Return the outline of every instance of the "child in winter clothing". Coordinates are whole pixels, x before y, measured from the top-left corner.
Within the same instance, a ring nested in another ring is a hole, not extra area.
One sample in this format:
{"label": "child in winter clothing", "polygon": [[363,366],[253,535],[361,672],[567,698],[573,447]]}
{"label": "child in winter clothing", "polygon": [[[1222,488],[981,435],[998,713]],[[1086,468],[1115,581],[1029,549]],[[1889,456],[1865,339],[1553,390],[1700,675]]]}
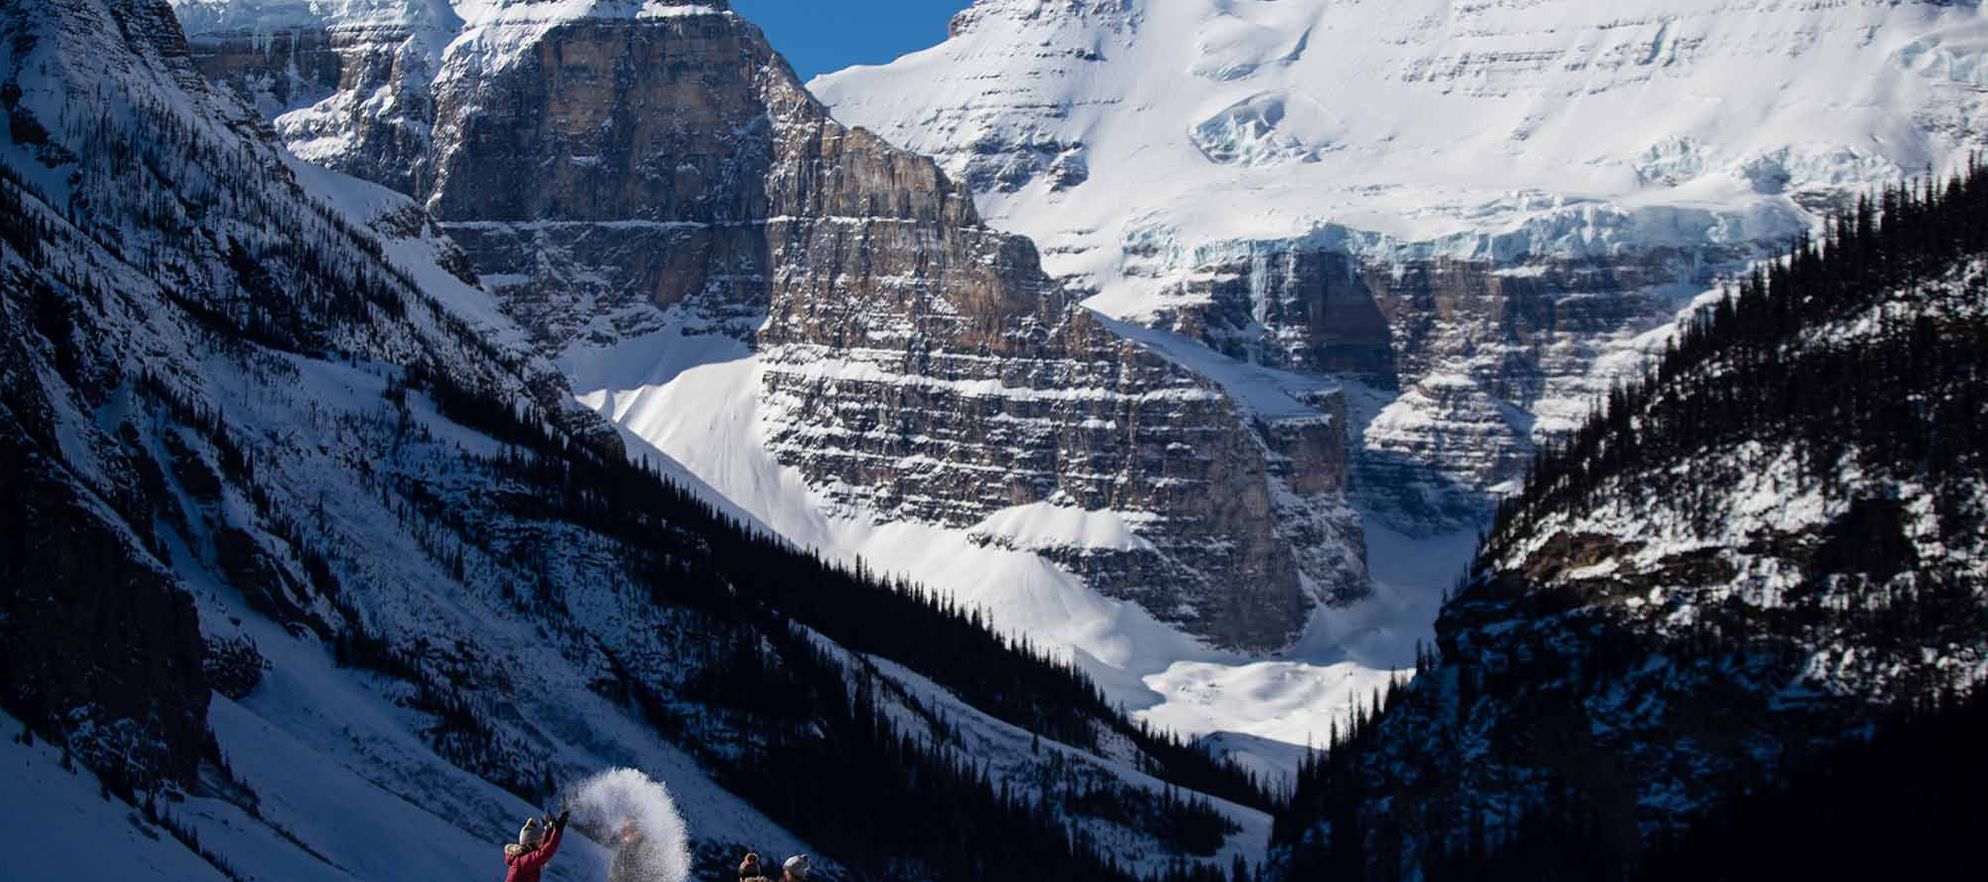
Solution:
{"label": "child in winter clothing", "polygon": [[544,869],[557,852],[570,812],[563,812],[556,818],[543,823],[537,818],[530,818],[520,831],[517,843],[507,844],[504,851],[507,868],[506,882],[539,882]]}

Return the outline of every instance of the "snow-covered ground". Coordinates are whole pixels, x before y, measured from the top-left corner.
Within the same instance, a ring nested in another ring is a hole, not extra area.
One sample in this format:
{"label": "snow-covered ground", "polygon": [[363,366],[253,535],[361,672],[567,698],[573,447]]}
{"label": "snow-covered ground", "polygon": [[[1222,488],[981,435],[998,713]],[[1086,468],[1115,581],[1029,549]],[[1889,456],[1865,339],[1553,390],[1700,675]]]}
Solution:
{"label": "snow-covered ground", "polygon": [[19,741],[25,727],[13,717],[0,712],[0,774],[7,781],[5,799],[0,799],[0,830],[5,830],[5,867],[9,878],[29,880],[90,879],[148,882],[225,882],[229,878],[151,823],[144,821],[125,803],[103,797],[97,778],[73,763],[65,770],[60,749],[41,741],[27,746]]}
{"label": "snow-covered ground", "polygon": [[[500,850],[524,818],[545,811],[438,756],[421,734],[426,716],[396,700],[403,687],[365,671],[337,667],[322,644],[245,610],[234,591],[201,578],[197,567],[181,571],[202,609],[203,622],[251,639],[271,665],[254,692],[239,702],[215,694],[208,718],[228,770],[259,797],[257,818],[220,799],[191,799],[176,810],[188,828],[246,878],[342,880],[455,876],[474,866],[501,872]],[[800,852],[808,846],[717,785],[695,761],[586,688],[583,675],[548,649],[521,651],[518,670],[530,693],[561,705],[563,714],[537,716],[541,732],[571,737],[550,745],[558,769],[598,769],[631,764],[666,782],[698,836]],[[527,624],[484,615],[458,620],[446,633],[486,645],[532,646],[536,641]],[[584,880],[604,878],[607,853],[575,835],[548,871],[550,879]]]}

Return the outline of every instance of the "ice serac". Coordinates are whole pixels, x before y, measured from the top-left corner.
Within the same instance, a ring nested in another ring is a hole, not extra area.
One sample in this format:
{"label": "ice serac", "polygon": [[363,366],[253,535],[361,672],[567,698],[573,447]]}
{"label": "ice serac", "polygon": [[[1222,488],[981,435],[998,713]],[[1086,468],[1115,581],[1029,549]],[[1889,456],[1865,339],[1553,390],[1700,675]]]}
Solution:
{"label": "ice serac", "polygon": [[1933,164],[1947,166],[1981,144],[1981,62],[1988,37],[1977,5],[1883,0],[1801,5],[1757,0],[1663,0],[1630,10],[1575,0],[1454,2],[980,0],[955,18],[948,42],[880,67],[853,67],[809,84],[841,120],[933,157],[972,188],[989,223],[1032,236],[1052,274],[1096,293],[1086,304],[1116,318],[1198,339],[1236,359],[1347,378],[1357,383],[1355,485],[1367,510],[1416,534],[1476,522],[1487,494],[1517,477],[1536,445],[1568,430],[1636,355],[1636,336],[1668,321],[1685,299],[1807,229],[1848,191]]}
{"label": "ice serac", "polygon": [[[798,469],[835,514],[969,529],[1030,506],[1107,515],[1132,536],[1103,543],[1072,535],[1028,546],[1108,596],[1135,601],[1158,619],[1227,647],[1276,648],[1297,634],[1315,598],[1346,599],[1365,591],[1358,524],[1344,509],[1343,404],[1328,393],[1267,417],[1239,404],[1216,383],[1151,352],[1098,319],[1044,274],[1031,243],[982,223],[969,193],[931,162],[833,120],[753,26],[718,2],[456,5],[463,26],[437,55],[425,86],[397,80],[391,90],[433,100],[426,153],[394,167],[322,152],[334,167],[396,187],[425,202],[547,354],[628,341],[668,326],[738,337],[759,353],[764,441],[779,462]],[[320,142],[295,124],[353,104],[349,71],[335,95],[277,121],[301,152]],[[352,144],[378,141],[366,131],[405,123],[384,105],[343,129]]]}

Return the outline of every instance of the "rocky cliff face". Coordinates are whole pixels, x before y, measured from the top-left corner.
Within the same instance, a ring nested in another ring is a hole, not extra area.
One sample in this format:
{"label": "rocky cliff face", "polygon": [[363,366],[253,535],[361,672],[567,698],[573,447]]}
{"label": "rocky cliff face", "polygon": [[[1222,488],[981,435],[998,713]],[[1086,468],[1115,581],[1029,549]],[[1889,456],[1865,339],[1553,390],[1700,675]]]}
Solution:
{"label": "rocky cliff face", "polygon": [[436,112],[430,86],[442,50],[462,21],[442,3],[362,0],[339,7],[334,17],[323,4],[276,4],[251,8],[222,0],[183,0],[174,5],[188,38],[190,60],[209,79],[228,84],[271,120],[293,153],[320,165],[411,192],[433,176],[425,164]]}
{"label": "rocky cliff face", "polygon": [[[625,341],[670,325],[748,339],[761,358],[765,445],[843,514],[967,529],[1009,509],[1040,505],[1106,514],[1128,524],[1136,539],[1100,548],[1075,538],[1034,548],[1111,596],[1135,600],[1157,618],[1226,645],[1266,648],[1284,644],[1302,624],[1314,596],[1353,597],[1365,590],[1358,528],[1341,504],[1347,471],[1335,450],[1346,423],[1320,410],[1304,429],[1249,420],[1219,387],[1110,331],[1044,277],[1029,242],[982,225],[967,193],[927,161],[834,122],[748,22],[712,3],[602,4],[583,17],[520,2],[468,22],[435,59],[429,149],[397,171],[373,168],[391,153],[359,151],[329,161],[423,199],[546,353]],[[349,144],[374,144],[405,128],[405,116],[359,114],[342,135]],[[277,122],[308,157],[313,141],[292,114]],[[337,94],[308,113],[351,105],[349,70]],[[419,94],[411,64],[395,72],[394,91]]]}
{"label": "rocky cliff face", "polygon": [[1824,7],[1672,0],[1630,15],[1580,2],[1200,3],[981,0],[955,18],[951,40],[883,67],[851,69],[810,84],[839,117],[932,156],[971,187],[990,222],[1035,238],[1052,273],[1096,294],[1087,304],[1113,317],[1194,337],[1237,359],[1349,378],[1377,393],[1354,417],[1361,504],[1399,528],[1420,534],[1474,524],[1541,443],[1569,430],[1618,374],[1637,334],[1665,323],[1686,298],[1785,243],[1852,187],[1958,158],[1979,142],[1978,14],[1944,3],[1855,2]]}
{"label": "rocky cliff face", "polygon": [[310,28],[292,28],[269,32],[242,30],[203,33],[188,45],[190,61],[209,79],[223,83],[250,100],[260,112],[271,117],[322,100],[338,88],[344,64],[329,32]]}
{"label": "rocky cliff face", "polygon": [[1595,375],[1596,362],[1611,352],[1611,342],[1666,323],[1678,306],[1670,291],[1700,276],[1706,261],[1737,266],[1750,249],[1627,248],[1608,257],[1539,259],[1516,267],[1488,259],[1417,255],[1397,245],[1384,254],[1348,229],[1334,229],[1297,239],[1236,243],[1205,249],[1190,272],[1168,274],[1150,321],[1241,361],[1353,379],[1386,399],[1356,440],[1355,472],[1370,510],[1398,524],[1436,528],[1481,518],[1484,492],[1521,478],[1535,443],[1559,436],[1587,404],[1607,391],[1610,374]]}

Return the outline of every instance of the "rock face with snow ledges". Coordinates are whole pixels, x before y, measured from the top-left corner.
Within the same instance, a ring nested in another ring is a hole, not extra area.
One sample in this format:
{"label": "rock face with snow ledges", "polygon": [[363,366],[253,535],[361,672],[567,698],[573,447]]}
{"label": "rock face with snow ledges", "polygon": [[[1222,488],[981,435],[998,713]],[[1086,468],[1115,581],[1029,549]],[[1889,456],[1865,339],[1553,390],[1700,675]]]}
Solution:
{"label": "rock face with snow ledges", "polygon": [[[463,26],[423,63],[400,66],[390,90],[432,100],[432,120],[394,108],[352,118],[340,144],[381,143],[377,132],[425,128],[426,152],[391,169],[366,150],[313,157],[408,192],[428,206],[547,354],[617,343],[672,325],[749,340],[762,361],[763,442],[782,463],[799,470],[834,513],[968,529],[1006,510],[1039,504],[1118,517],[1138,540],[1100,548],[1075,537],[1033,549],[1109,596],[1133,600],[1157,618],[1223,645],[1269,648],[1289,641],[1315,598],[1348,599],[1365,591],[1358,528],[1341,503],[1348,470],[1318,449],[1336,446],[1347,424],[1319,410],[1302,443],[1239,410],[1218,385],[1154,355],[1102,324],[1044,276],[1029,242],[981,224],[969,194],[927,161],[832,120],[752,26],[717,3],[637,4],[457,6]],[[334,95],[276,121],[301,152],[323,140],[297,126],[354,103],[350,73]],[[357,26],[332,15],[324,26],[334,34]],[[388,54],[401,57],[419,48],[412,37]]]}
{"label": "rock face with snow ledges", "polygon": [[[1582,2],[1399,3],[1292,0],[1058,2],[981,0],[957,17],[948,42],[884,66],[851,68],[810,84],[840,118],[934,157],[972,186],[990,223],[1034,237],[1051,272],[1097,293],[1087,303],[1106,314],[1199,338],[1237,358],[1357,377],[1402,399],[1370,411],[1358,438],[1360,471],[1403,477],[1361,482],[1363,500],[1396,525],[1418,532],[1476,520],[1483,491],[1514,479],[1536,443],[1567,430],[1614,375],[1610,357],[1723,273],[1773,251],[1849,190],[1957,158],[1981,142],[1979,65],[1987,32],[1974,5],[1878,1],[1826,4],[1668,0],[1632,11]],[[1082,158],[1080,182],[1055,173],[1068,156]]]}
{"label": "rock face with snow ledges", "polygon": [[409,192],[430,175],[423,161],[431,137],[435,108],[429,87],[442,49],[462,22],[451,7],[437,0],[304,0],[251,4],[220,0],[180,0],[173,5],[186,33],[191,59],[201,72],[232,87],[273,122],[292,152],[308,161]]}

